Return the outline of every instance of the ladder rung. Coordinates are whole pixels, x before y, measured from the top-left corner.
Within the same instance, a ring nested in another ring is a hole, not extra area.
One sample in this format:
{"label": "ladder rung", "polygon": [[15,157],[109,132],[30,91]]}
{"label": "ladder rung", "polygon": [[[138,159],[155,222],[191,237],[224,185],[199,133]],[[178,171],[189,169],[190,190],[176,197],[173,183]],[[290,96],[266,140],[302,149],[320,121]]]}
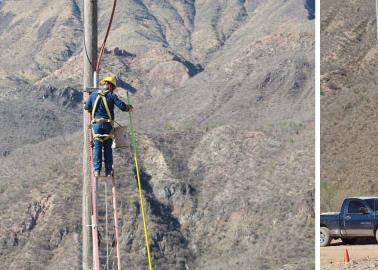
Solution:
{"label": "ladder rung", "polygon": [[106,236],[101,239],[103,240],[109,240],[107,241],[111,240],[115,240],[110,238],[112,237],[107,236],[106,238]]}
{"label": "ladder rung", "polygon": [[109,218],[108,219],[107,221],[105,218],[98,218],[97,220],[97,224],[101,224],[102,225],[107,223],[109,225],[114,225],[115,223],[113,219]]}
{"label": "ladder rung", "polygon": [[108,180],[106,179],[112,180],[112,176],[97,176],[99,177],[94,177],[98,179],[103,179]]}
{"label": "ladder rung", "polygon": [[98,217],[97,222],[97,224],[106,224],[106,223],[110,224],[114,224],[114,223],[113,219],[108,218],[107,222],[105,218]]}
{"label": "ladder rung", "polygon": [[[99,222],[98,221],[97,226],[103,227],[106,226],[106,223],[104,222]],[[114,223],[109,223],[107,224],[110,229],[114,227],[115,227]],[[120,226],[121,225],[118,225],[118,229]]]}
{"label": "ladder rung", "polygon": [[113,239],[101,239],[101,242],[113,242]]}
{"label": "ladder rung", "polygon": [[97,222],[97,224],[106,224],[106,223],[110,224],[114,224],[114,222],[113,218],[109,218],[109,216],[107,222],[105,217],[98,217]]}
{"label": "ladder rung", "polygon": [[[106,199],[106,197],[104,194],[100,193],[98,193],[97,196],[97,198],[104,199]],[[112,195],[110,193],[107,197],[109,198],[107,199],[112,199]]]}
{"label": "ladder rung", "polygon": [[[99,255],[99,258],[107,258],[109,256],[103,255]],[[113,257],[118,257],[116,255],[112,255],[114,256],[110,256]]]}
{"label": "ladder rung", "polygon": [[[104,228],[105,226],[105,224],[101,224],[103,225],[97,225],[97,227]],[[109,229],[114,228],[116,227],[116,226],[112,225],[111,226],[109,225],[108,224],[109,228]],[[123,228],[121,226],[117,226],[117,227],[118,228]]]}
{"label": "ladder rung", "polygon": [[[121,228],[123,227],[121,225],[115,226],[114,223],[108,223],[108,226],[110,229],[114,227]],[[104,222],[97,222],[96,226],[99,227],[107,226],[106,225],[106,223]],[[91,227],[94,225],[87,225]]]}
{"label": "ladder rung", "polygon": [[[98,214],[97,217],[98,219],[102,219],[105,220],[106,218],[106,213],[103,214],[105,215]],[[113,219],[113,214],[112,213],[108,213],[108,220]]]}
{"label": "ladder rung", "polygon": [[97,224],[98,224],[102,225],[107,223],[109,225],[113,225],[116,223],[112,220],[114,219],[108,219],[107,222],[105,218],[100,218],[97,220]]}
{"label": "ladder rung", "polygon": [[[98,221],[101,220],[102,221],[106,221],[106,217],[104,216],[97,216]],[[108,216],[108,224],[110,220],[111,222],[113,219],[113,217]]]}
{"label": "ladder rung", "polygon": [[[98,222],[99,220],[103,221],[106,221],[106,216],[104,216],[98,215],[97,218]],[[108,221],[113,220],[113,217],[112,216],[108,216]]]}

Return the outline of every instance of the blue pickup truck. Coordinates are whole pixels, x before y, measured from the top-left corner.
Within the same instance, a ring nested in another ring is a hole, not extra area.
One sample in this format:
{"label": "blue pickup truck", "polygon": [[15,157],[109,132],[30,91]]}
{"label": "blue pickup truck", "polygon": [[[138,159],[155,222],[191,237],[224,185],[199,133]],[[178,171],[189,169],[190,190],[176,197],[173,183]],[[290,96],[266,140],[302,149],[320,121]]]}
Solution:
{"label": "blue pickup truck", "polygon": [[332,239],[340,238],[344,243],[348,244],[353,243],[355,239],[374,237],[378,240],[378,234],[377,230],[378,226],[378,197],[353,197],[344,199],[340,212],[328,213],[322,213],[320,216],[320,246],[324,247],[329,245]]}

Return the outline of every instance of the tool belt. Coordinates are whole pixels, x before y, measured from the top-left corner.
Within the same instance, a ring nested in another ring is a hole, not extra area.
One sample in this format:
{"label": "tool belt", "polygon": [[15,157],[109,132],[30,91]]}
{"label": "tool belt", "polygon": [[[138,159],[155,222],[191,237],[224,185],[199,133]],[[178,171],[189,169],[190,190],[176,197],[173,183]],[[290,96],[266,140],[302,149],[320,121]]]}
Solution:
{"label": "tool belt", "polygon": [[91,122],[92,124],[99,123],[112,123],[113,121],[112,119],[100,118],[95,119],[97,118],[93,119]]}
{"label": "tool belt", "polygon": [[112,139],[114,138],[114,134],[93,134],[93,139],[96,140],[103,142],[107,140]]}

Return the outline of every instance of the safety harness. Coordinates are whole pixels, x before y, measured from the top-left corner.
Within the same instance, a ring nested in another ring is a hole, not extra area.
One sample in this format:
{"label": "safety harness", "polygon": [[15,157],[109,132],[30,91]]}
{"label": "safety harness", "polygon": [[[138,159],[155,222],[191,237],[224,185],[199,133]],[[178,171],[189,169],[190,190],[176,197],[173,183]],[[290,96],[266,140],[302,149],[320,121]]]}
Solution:
{"label": "safety harness", "polygon": [[[97,96],[92,109],[92,125],[96,123],[111,123],[113,127],[113,122],[111,113],[109,107],[106,97],[106,94],[110,91],[108,90],[98,90],[97,92]],[[100,99],[101,99],[105,107],[105,109],[108,115],[109,119],[103,118],[95,118],[95,113]],[[93,136],[94,140],[98,140],[102,142],[114,138],[114,136],[112,133],[108,134],[95,134],[93,131]]]}

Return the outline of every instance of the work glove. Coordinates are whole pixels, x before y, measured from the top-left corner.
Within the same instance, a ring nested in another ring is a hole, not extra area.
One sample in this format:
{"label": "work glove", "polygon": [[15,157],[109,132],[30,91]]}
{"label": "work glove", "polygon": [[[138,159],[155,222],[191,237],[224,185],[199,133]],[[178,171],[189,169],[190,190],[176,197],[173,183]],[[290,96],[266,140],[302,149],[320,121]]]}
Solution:
{"label": "work glove", "polygon": [[133,106],[131,105],[126,105],[126,112],[132,112],[133,110]]}

